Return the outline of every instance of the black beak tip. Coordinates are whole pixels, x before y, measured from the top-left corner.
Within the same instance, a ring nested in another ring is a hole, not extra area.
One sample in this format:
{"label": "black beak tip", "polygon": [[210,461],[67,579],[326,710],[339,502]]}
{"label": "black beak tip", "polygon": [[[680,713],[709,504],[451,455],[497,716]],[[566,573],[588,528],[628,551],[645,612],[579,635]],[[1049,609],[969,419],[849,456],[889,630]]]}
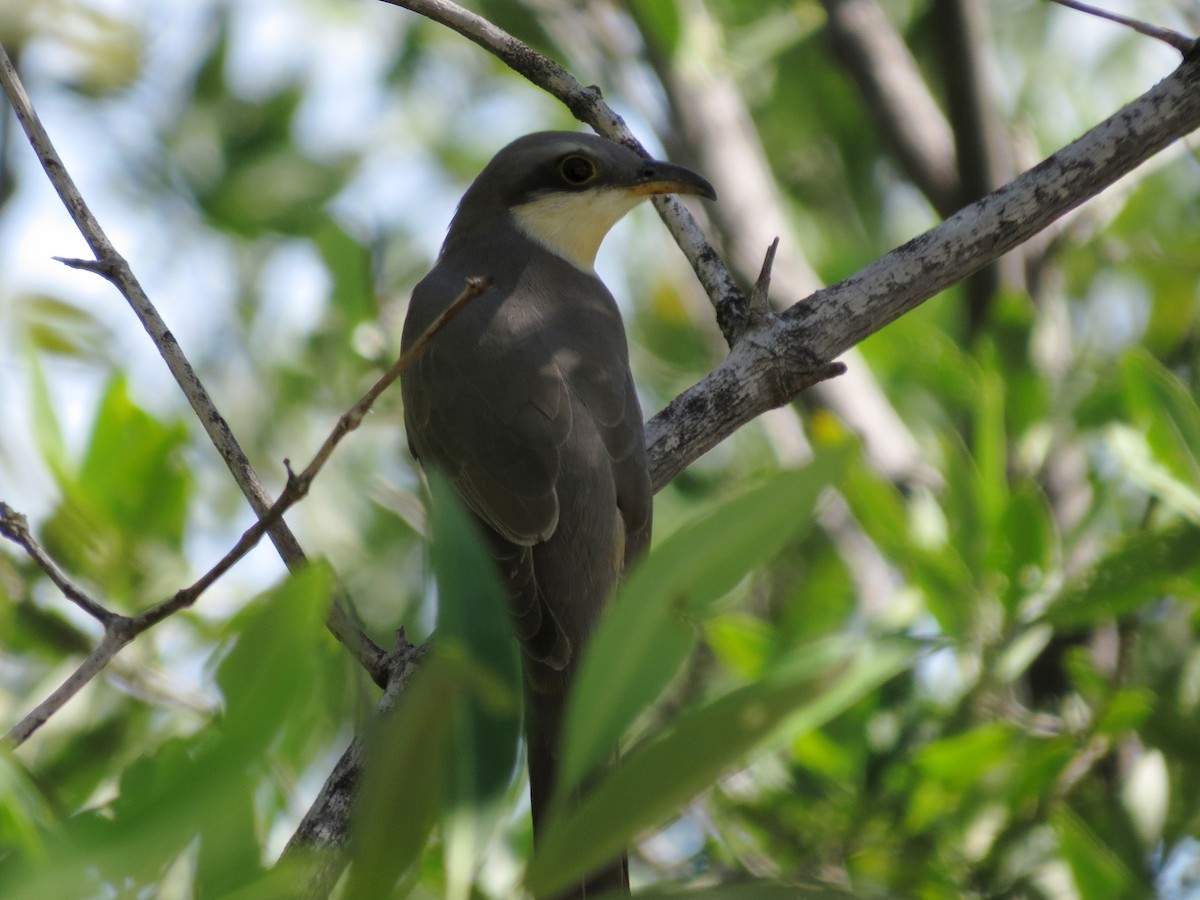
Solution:
{"label": "black beak tip", "polygon": [[638,182],[642,185],[654,187],[653,193],[666,193],[698,196],[713,201],[717,201],[717,194],[710,182],[698,173],[685,167],[660,161],[650,161],[638,174]]}

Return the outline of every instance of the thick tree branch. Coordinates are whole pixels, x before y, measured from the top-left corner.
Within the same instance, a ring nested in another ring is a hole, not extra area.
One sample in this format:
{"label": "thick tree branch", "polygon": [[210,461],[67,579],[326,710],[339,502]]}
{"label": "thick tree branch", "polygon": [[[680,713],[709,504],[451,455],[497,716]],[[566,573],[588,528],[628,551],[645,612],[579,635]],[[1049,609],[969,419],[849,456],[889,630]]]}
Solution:
{"label": "thick tree branch", "polygon": [[[97,259],[93,260],[62,260],[66,265],[95,272],[111,282],[125,298],[147,332],[256,515],[264,516],[272,503],[270,495],[174,337],[134,275],[127,261],[119,254],[88,207],[49,138],[6,52],[0,45],[0,83],[42,165],[70,215]],[[348,598],[339,594],[331,606],[327,619],[328,627],[381,686],[386,683],[385,652],[360,630],[347,610]],[[294,535],[283,520],[275,521],[269,535],[283,561],[292,572],[303,566],[307,558]]]}
{"label": "thick tree branch", "polygon": [[791,397],[788,393],[828,376],[828,362],[907,312],[1001,256],[1099,192],[1174,141],[1200,127],[1200,54],[1193,53],[1179,68],[1152,89],[1049,158],[926,233],[897,248],[858,273],[794,305],[740,343],[714,372],[678,397],[648,423],[647,432],[653,483],[660,487],[702,454],[759,414]]}
{"label": "thick tree branch", "polygon": [[[776,262],[771,299],[775,308],[791,306],[821,287],[821,282],[805,258],[788,207],[744,98],[730,72],[730,63],[720,48],[711,46],[703,65],[673,65],[653,50],[649,54],[686,140],[681,144],[697,157],[693,162],[717,187],[721,201],[706,209],[729,250],[733,266],[745,282],[754,277],[761,249],[778,236],[785,251]],[[849,350],[844,361],[848,367],[843,376],[815,385],[815,400],[829,406],[862,440],[870,463],[889,478],[902,483],[928,483],[934,479],[916,441],[891,404],[856,350]],[[711,33],[719,30],[707,20],[701,5],[690,16],[691,27]]]}

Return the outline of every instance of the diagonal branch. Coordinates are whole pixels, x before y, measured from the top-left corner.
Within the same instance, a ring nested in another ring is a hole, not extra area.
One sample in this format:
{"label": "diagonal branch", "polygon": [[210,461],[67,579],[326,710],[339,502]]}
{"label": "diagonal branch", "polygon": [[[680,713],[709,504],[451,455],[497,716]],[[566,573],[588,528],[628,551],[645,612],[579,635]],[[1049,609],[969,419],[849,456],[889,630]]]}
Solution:
{"label": "diagonal branch", "polygon": [[1200,39],[1182,34],[1171,29],[1153,25],[1125,16],[1095,7],[1079,0],[1050,0],[1060,5],[1123,25],[1141,34],[1163,42],[1180,52],[1185,58],[1200,46]]}
{"label": "diagonal branch", "polygon": [[119,616],[96,601],[74,583],[49,555],[31,533],[26,517],[0,500],[0,534],[22,547],[26,552],[67,598],[90,616],[107,628]]}
{"label": "diagonal branch", "polygon": [[[95,272],[111,282],[125,298],[147,332],[256,515],[264,516],[272,501],[267,490],[174,337],[134,275],[127,261],[119,254],[92,213],[51,142],[6,52],[0,45],[0,83],[53,186],[97,259],[93,260],[62,260],[66,265]],[[349,598],[340,593],[332,603],[327,619],[328,627],[382,687],[387,681],[384,651],[360,630],[347,610]],[[303,566],[307,557],[287,524],[280,520],[270,529],[270,537],[283,561],[292,572]]]}
{"label": "diagonal branch", "polygon": [[743,340],[714,372],[679,396],[646,425],[653,484],[656,489],[741,426],[826,375],[827,362],[932,297],[1003,255],[1110,185],[1173,142],[1200,127],[1200,54],[1194,53],[1166,79],[1046,160],[850,277],[795,304]]}

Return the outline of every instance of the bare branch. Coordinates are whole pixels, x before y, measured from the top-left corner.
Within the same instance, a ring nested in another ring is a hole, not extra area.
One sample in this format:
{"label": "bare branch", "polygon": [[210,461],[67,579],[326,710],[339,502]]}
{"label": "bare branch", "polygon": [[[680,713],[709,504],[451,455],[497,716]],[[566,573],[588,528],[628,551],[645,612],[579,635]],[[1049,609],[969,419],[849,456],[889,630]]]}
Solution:
{"label": "bare branch", "polygon": [[1185,58],[1200,46],[1200,39],[1191,37],[1167,28],[1152,25],[1075,0],[1050,0],[1054,3],[1123,25],[1141,34],[1166,43],[1181,53]]}
{"label": "bare branch", "polygon": [[[118,253],[91,212],[53,146],[6,52],[0,45],[0,83],[56,191],[96,257],[96,261],[60,259],[66,265],[95,272],[110,281],[125,298],[147,332],[254,512],[261,517],[271,505],[273,500],[174,337],[138,282],[126,260]],[[349,600],[339,589],[326,619],[328,627],[381,686],[387,682],[386,653],[363,632],[347,611]],[[270,538],[287,567],[294,572],[303,566],[307,558],[289,527],[280,519],[270,530]]]}
{"label": "bare branch", "polygon": [[55,713],[99,674],[125,645],[138,633],[132,629],[132,621],[123,616],[118,616],[108,623],[102,640],[92,652],[61,685],[11,729],[6,736],[6,742],[13,747],[19,746],[41,727]]}
{"label": "bare branch", "polygon": [[447,309],[443,311],[418,339],[351,409],[342,415],[309,464],[298,475],[292,472],[289,463],[287,484],[277,499],[242,536],[221,560],[192,585],[134,618],[135,627],[140,632],[178,611],[192,605],[201,594],[250,551],[284,514],[308,493],[312,483],[342,439],[358,426],[375,401],[424,351],[432,338],[472,300],[486,292],[493,282],[489,277],[467,278],[466,287]]}
{"label": "bare branch", "polygon": [[1049,158],[922,235],[897,248],[853,276],[790,307],[747,340],[740,342],[716,370],[679,396],[646,425],[653,485],[658,488],[742,425],[828,374],[829,361],[912,309],[1001,256],[1099,192],[1179,138],[1200,127],[1200,56],[1193,55],[1159,84]]}
{"label": "bare branch", "polygon": [[0,500],[0,533],[22,547],[68,599],[101,624],[107,626],[120,616],[94,600],[71,580],[45,551],[31,533],[25,516],[17,512]]}

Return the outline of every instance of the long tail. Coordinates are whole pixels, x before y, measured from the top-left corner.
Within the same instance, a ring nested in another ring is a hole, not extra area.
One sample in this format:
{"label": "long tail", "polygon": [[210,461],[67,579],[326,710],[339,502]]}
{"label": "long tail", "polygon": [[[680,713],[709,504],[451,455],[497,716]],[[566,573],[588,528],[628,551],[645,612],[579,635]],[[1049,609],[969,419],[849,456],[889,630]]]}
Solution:
{"label": "long tail", "polygon": [[[526,688],[526,737],[535,846],[544,839],[548,814],[557,779],[559,741],[565,709],[566,684]],[[546,900],[575,900],[579,898],[595,898],[607,892],[629,893],[628,854],[622,853],[620,857],[600,867],[577,884]]]}

